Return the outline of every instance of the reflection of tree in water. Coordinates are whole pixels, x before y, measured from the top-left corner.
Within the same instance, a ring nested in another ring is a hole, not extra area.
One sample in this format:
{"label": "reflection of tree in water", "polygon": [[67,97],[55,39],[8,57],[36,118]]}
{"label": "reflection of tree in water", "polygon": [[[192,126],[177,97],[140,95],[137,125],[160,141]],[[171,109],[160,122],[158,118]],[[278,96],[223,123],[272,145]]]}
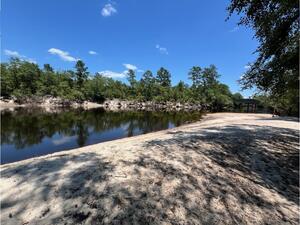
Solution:
{"label": "reflection of tree in water", "polygon": [[87,139],[88,139],[89,134],[88,132],[88,128],[81,119],[79,119],[76,125],[77,144],[81,147],[85,145],[83,144],[85,144]]}
{"label": "reflection of tree in water", "polygon": [[100,108],[88,110],[78,109],[60,109],[52,112],[48,112],[40,108],[21,108],[13,111],[1,111],[2,120],[1,133],[1,139],[3,144],[12,144],[18,149],[37,144],[42,142],[43,138],[47,137],[51,138],[55,134],[59,134],[63,136],[77,136],[77,145],[84,146],[90,134],[94,132],[102,133],[108,130],[115,129],[127,125],[124,136],[132,136],[138,133],[146,133],[169,128],[169,123],[178,126],[188,121],[198,120],[201,115],[197,112],[144,112],[140,111],[128,112],[106,112]]}

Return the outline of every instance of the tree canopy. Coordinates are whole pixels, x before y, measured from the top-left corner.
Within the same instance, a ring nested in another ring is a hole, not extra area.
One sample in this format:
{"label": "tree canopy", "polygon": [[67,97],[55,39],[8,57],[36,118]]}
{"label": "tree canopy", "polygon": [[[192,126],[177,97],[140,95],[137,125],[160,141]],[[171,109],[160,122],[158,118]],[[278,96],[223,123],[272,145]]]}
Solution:
{"label": "tree canopy", "polygon": [[170,79],[171,75],[168,70],[164,69],[166,68],[161,67],[157,72],[157,78],[156,78],[158,83],[162,86],[165,87],[170,87],[171,85],[171,81]]}
{"label": "tree canopy", "polygon": [[299,111],[299,6],[299,2],[295,0],[288,0],[284,1],[278,0],[253,1],[237,0],[231,0],[231,4],[228,7],[229,17],[235,13],[241,15],[239,25],[245,25],[252,28],[255,32],[255,38],[259,41],[259,45],[256,51],[257,55],[257,59],[251,63],[249,68],[240,81],[243,88],[248,88],[257,87],[259,91],[265,92],[266,95],[273,99],[276,107],[276,102],[280,103],[281,107],[287,108],[290,113],[298,115]]}
{"label": "tree canopy", "polygon": [[87,80],[88,76],[87,67],[85,67],[85,63],[82,60],[78,60],[76,63],[75,68],[76,68],[76,72],[75,72],[77,83],[80,89],[81,88],[82,88],[84,82]]}
{"label": "tree canopy", "polygon": [[228,86],[218,81],[219,76],[217,69],[214,65],[204,68],[197,66],[192,67],[187,76],[193,81],[191,86],[181,81],[177,85],[171,86],[171,73],[163,67],[159,69],[156,76],[148,69],[138,81],[134,70],[129,70],[127,73],[128,84],[111,78],[106,77],[98,73],[91,75],[88,70],[84,62],[80,60],[76,62],[75,70],[59,71],[55,71],[50,64],[45,64],[41,70],[37,64],[14,58],[7,63],[1,63],[1,96],[8,97],[14,96],[19,99],[36,96],[53,96],[80,102],[86,100],[97,102],[101,102],[107,99],[112,99],[116,98],[125,100],[125,99],[141,101],[157,101],[155,102],[169,101],[185,103],[202,103],[211,107],[212,110],[221,110],[232,106],[234,97],[231,93]]}

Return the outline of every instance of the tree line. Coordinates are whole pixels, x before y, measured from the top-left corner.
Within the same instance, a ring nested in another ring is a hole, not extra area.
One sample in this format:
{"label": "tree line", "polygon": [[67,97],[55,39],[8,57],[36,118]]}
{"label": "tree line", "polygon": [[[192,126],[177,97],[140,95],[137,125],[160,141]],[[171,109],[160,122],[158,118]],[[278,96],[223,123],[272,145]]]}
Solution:
{"label": "tree line", "polygon": [[191,82],[191,86],[181,81],[173,87],[171,84],[171,73],[166,69],[162,67],[154,74],[149,70],[145,71],[140,80],[137,80],[135,70],[128,70],[127,75],[128,84],[111,78],[105,77],[104,74],[98,73],[91,75],[88,71],[88,69],[82,60],[77,61],[74,70],[56,71],[49,64],[45,64],[42,69],[36,64],[15,58],[11,58],[9,62],[5,63],[1,63],[1,96],[6,97],[15,97],[19,99],[35,96],[51,96],[80,102],[86,100],[97,102],[115,98],[125,100],[166,102],[164,101],[187,103],[198,103],[205,104],[216,110],[220,110],[233,106],[235,100],[243,98],[239,93],[233,94],[230,91],[228,86],[219,81],[220,76],[217,69],[214,65],[204,68],[197,66],[192,67],[187,75]]}

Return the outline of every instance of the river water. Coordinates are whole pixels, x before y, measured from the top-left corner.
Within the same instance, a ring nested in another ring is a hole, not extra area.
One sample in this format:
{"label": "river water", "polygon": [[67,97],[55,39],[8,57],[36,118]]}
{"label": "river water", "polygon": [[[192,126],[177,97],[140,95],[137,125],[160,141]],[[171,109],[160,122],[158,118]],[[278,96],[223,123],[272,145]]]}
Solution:
{"label": "river water", "polygon": [[184,124],[195,121],[200,120],[203,114],[199,112],[191,112],[179,111],[175,112],[139,111],[129,111],[112,112],[106,111],[101,108],[89,109],[91,110],[63,108],[52,110],[48,110],[41,108],[16,108],[13,110],[5,110],[1,111],[1,164],[13,162],[51,153],[75,148],[116,139],[133,136],[175,127]]}

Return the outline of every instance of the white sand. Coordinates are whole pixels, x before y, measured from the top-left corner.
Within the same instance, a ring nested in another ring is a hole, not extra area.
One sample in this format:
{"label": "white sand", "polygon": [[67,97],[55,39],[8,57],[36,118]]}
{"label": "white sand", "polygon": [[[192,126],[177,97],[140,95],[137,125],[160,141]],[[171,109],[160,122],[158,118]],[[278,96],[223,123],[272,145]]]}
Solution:
{"label": "white sand", "polygon": [[175,224],[299,224],[299,198],[299,123],[291,118],[271,118],[271,115],[257,114],[218,113],[209,115],[202,121],[168,130],[98,144],[0,166],[1,176],[1,224]]}

